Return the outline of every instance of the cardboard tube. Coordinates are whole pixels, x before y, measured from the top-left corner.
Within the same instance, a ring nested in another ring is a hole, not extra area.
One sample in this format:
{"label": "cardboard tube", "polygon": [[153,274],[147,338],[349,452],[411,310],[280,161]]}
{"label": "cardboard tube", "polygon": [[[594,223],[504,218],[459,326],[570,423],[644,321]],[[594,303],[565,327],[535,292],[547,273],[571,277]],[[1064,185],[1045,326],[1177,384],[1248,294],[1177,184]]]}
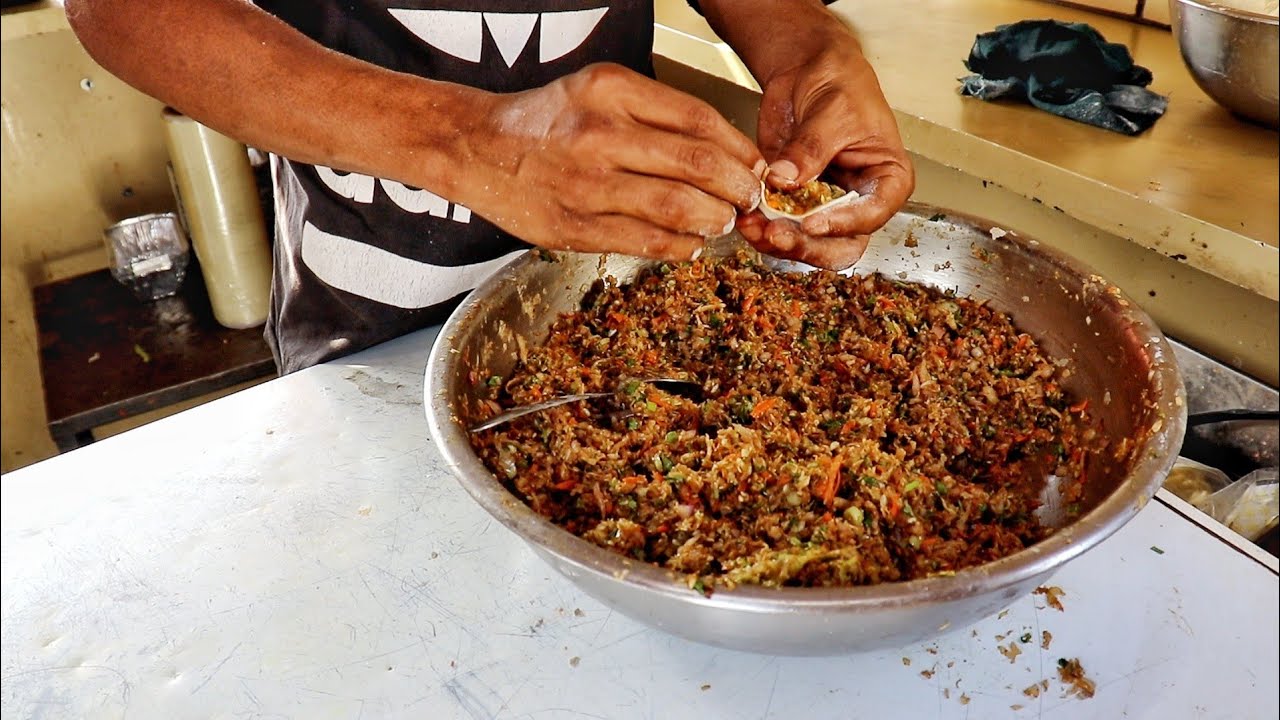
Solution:
{"label": "cardboard tube", "polygon": [[167,107],[163,112],[167,146],[178,204],[199,262],[216,320],[225,327],[240,329],[262,325],[267,317],[271,279],[271,255],[260,201],[245,145],[212,130]]}

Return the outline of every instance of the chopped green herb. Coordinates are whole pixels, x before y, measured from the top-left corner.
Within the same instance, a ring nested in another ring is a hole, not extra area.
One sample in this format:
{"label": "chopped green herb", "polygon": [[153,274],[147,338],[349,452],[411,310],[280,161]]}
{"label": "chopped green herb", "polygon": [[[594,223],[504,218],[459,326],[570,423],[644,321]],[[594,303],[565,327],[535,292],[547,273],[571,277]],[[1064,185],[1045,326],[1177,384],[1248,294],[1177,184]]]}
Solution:
{"label": "chopped green herb", "polygon": [[701,578],[697,578],[692,584],[691,589],[700,594],[706,594],[705,584]]}
{"label": "chopped green herb", "polygon": [[1068,659],[1063,658],[1059,658],[1057,663],[1060,668],[1066,668],[1069,663]]}
{"label": "chopped green herb", "polygon": [[498,375],[494,375],[487,378],[486,383],[489,387],[495,387],[499,386],[502,382],[502,377]]}
{"label": "chopped green herb", "polygon": [[934,485],[934,489],[937,494],[941,496],[947,496],[948,488],[945,482],[941,481],[936,481]]}
{"label": "chopped green herb", "polygon": [[719,315],[713,314],[708,317],[708,324],[711,328],[716,329],[722,328],[724,325],[724,321]]}
{"label": "chopped green herb", "polygon": [[655,456],[655,463],[658,469],[664,473],[669,472],[674,467],[674,463],[669,457],[664,454],[659,453],[659,454]]}
{"label": "chopped green herb", "polygon": [[864,485],[871,487],[879,485],[879,480],[873,477],[869,476],[860,476],[860,482]]}
{"label": "chopped green herb", "polygon": [[664,437],[664,441],[669,444],[674,443],[679,439],[679,432],[674,430],[666,433]]}
{"label": "chopped green herb", "polygon": [[1019,638],[1020,642],[1027,643],[1031,642],[1032,636],[1033,635],[1029,632],[1022,634]]}
{"label": "chopped green herb", "polygon": [[656,412],[658,408],[657,404],[651,401],[646,401],[645,405],[645,409],[649,412]]}
{"label": "chopped green herb", "polygon": [[1162,548],[1153,545],[1150,548],[1152,551],[1158,554],[1164,554],[1164,550]]}
{"label": "chopped green herb", "polygon": [[628,430],[636,430],[640,428],[641,423],[639,419],[634,417],[626,419],[626,426]]}
{"label": "chopped green herb", "polygon": [[640,388],[641,384],[639,380],[629,380],[622,386],[623,393],[629,396],[634,396]]}
{"label": "chopped green herb", "polygon": [[133,349],[134,353],[140,358],[143,363],[148,363],[151,361],[151,357],[147,351],[138,344],[134,344]]}
{"label": "chopped green herb", "polygon": [[919,487],[921,483],[919,479],[913,479],[907,483],[903,488],[903,493],[907,493],[912,491]]}

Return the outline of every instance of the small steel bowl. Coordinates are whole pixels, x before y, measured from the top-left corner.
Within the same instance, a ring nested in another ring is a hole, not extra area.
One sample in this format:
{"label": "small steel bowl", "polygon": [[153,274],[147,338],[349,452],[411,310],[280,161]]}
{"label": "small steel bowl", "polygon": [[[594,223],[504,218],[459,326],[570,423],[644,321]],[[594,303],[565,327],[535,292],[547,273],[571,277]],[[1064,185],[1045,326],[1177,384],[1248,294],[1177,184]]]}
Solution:
{"label": "small steel bowl", "polygon": [[1169,0],[1171,23],[1183,60],[1199,87],[1222,106],[1241,117],[1272,128],[1280,128],[1280,70],[1277,63],[1277,53],[1280,46],[1280,21],[1277,17],[1250,12],[1200,0]]}
{"label": "small steel bowl", "polygon": [[1090,457],[1080,515],[1068,515],[1046,503],[1039,518],[1056,531],[1040,543],[997,561],[959,571],[952,576],[847,588],[774,588],[742,586],[703,597],[664,569],[603,549],[552,524],[507,490],[480,461],[468,441],[468,427],[488,414],[486,377],[507,376],[526,349],[544,341],[552,322],[560,313],[576,310],[590,283],[607,274],[626,282],[652,262],[624,256],[531,252],[495,274],[470,295],[444,325],[427,361],[424,404],[431,437],[462,486],[486,511],[521,538],[540,557],[599,601],[646,624],[707,644],[769,654],[820,655],[905,645],[972,624],[1025,596],[1067,562],[1100,543],[1133,517],[1156,492],[1176,459],[1186,424],[1184,391],[1172,349],[1148,316],[1111,284],[1062,255],[982,221],[928,206],[910,205],[877,234],[855,270],[953,290],[1005,311],[1053,357],[1068,360],[1075,370],[1064,387],[1089,405],[1101,425],[1106,446]]}

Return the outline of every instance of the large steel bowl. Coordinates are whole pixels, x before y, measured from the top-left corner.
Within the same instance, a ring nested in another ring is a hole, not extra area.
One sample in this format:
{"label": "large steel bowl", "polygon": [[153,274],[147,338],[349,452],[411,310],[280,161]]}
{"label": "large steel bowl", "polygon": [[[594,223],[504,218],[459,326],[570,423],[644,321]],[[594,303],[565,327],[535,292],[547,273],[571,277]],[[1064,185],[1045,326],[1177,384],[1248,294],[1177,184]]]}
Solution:
{"label": "large steel bowl", "polygon": [[1239,116],[1273,128],[1280,127],[1280,66],[1276,60],[1280,42],[1280,21],[1274,16],[1260,14],[1201,0],[1169,0],[1171,25],[1185,63],[1196,82],[1212,99]]}
{"label": "large steel bowl", "polygon": [[529,253],[486,281],[450,316],[430,354],[426,372],[425,407],[431,433],[459,481],[478,503],[556,569],[600,601],[640,621],[690,639],[729,648],[773,654],[832,654],[912,643],[966,625],[1002,609],[1046,580],[1057,569],[1102,541],[1135,515],[1156,491],[1175,460],[1185,426],[1183,389],[1172,350],[1148,316],[1100,277],[1034,242],[965,217],[924,206],[910,206],[877,234],[856,273],[876,273],[958,291],[1007,312],[1053,356],[1069,359],[1076,368],[1067,388],[1089,401],[1100,420],[1107,447],[1090,458],[1082,513],[1071,520],[1047,511],[1041,519],[1058,529],[1044,541],[1004,559],[944,577],[839,589],[738,587],[703,598],[662,569],[597,547],[548,522],[507,491],[476,457],[464,428],[485,414],[478,404],[484,377],[508,374],[523,350],[544,340],[551,322],[560,313],[575,310],[587,287],[604,273],[629,280],[647,261],[618,256]]}

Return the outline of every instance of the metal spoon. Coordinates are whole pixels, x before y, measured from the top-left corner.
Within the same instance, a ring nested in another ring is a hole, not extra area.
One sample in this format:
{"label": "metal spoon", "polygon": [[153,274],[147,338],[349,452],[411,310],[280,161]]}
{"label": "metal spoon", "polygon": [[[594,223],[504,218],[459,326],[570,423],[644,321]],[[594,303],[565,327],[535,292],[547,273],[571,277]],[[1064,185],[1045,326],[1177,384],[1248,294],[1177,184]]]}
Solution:
{"label": "metal spoon", "polygon": [[636,381],[649,384],[683,385],[701,388],[700,382],[692,380],[669,377],[656,377],[652,378],[629,378],[620,383],[618,390],[611,392],[598,392],[564,395],[537,402],[515,407],[476,424],[468,429],[473,433],[491,429],[522,416],[546,410],[558,406],[580,401],[617,395],[627,382]]}

